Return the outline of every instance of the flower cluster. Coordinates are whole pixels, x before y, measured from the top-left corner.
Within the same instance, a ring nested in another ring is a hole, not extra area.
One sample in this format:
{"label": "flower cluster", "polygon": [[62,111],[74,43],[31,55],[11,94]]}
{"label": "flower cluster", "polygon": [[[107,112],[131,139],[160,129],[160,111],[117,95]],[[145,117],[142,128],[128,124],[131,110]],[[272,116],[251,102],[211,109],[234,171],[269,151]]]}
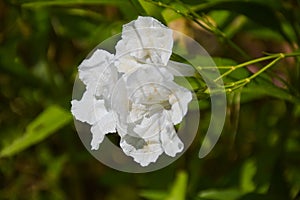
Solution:
{"label": "flower cluster", "polygon": [[172,53],[173,43],[172,30],[166,27],[158,21],[150,17],[138,17],[138,19],[123,26],[121,38],[115,47],[116,51],[114,55],[106,51],[98,49],[87,59],[82,62],[79,67],[79,78],[86,86],[86,90],[80,100],[72,100],[72,113],[77,120],[91,124],[92,141],[91,142],[92,150],[97,150],[107,133],[112,133],[117,132],[121,139],[120,146],[125,154],[131,157],[142,166],[147,166],[152,162],[156,162],[159,156],[163,153],[173,157],[178,153],[182,152],[184,145],[178,136],[173,125],[179,124],[187,113],[188,105],[192,98],[192,95],[190,91],[174,82],[174,76],[185,75],[189,72],[190,68],[183,64],[169,60]]}

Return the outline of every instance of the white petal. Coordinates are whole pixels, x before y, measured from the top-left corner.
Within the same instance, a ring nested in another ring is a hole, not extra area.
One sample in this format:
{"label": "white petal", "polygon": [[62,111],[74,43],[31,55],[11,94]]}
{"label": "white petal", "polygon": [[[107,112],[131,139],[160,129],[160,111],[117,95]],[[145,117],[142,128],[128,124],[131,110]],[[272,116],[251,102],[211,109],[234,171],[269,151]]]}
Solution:
{"label": "white petal", "polygon": [[[79,77],[87,87],[87,89],[91,89],[94,93],[97,86],[97,84],[100,80],[100,85],[112,79],[113,77],[116,78],[116,72],[112,71],[113,66],[111,64],[113,57],[113,55],[106,51],[97,49],[92,55],[90,58],[84,60],[79,66]],[[111,77],[107,76],[110,75]]]}
{"label": "white petal", "polygon": [[175,155],[183,150],[184,146],[184,145],[177,135],[173,125],[171,122],[166,121],[165,123],[165,127],[162,129],[161,133],[160,137],[161,136],[162,147],[163,147],[165,153],[170,156],[175,157]]}
{"label": "white petal", "polygon": [[183,117],[186,115],[188,109],[188,105],[189,103],[192,99],[192,95],[190,91],[174,83],[172,83],[170,87],[173,87],[173,92],[169,97],[169,102],[171,105],[171,110],[166,111],[171,115],[171,116],[173,124],[175,125],[181,122]]}
{"label": "white petal", "polygon": [[122,35],[122,39],[117,43],[116,48],[116,56],[121,57],[127,54],[135,58],[141,62],[150,63],[154,63],[164,65],[166,65],[170,57],[172,52],[173,42],[172,30],[168,28],[155,19],[150,17],[138,17],[138,19],[127,24],[123,26]]}
{"label": "white petal", "polygon": [[96,49],[90,57],[84,60],[83,61],[80,66],[79,68],[92,67],[97,65],[101,65],[102,63],[109,62],[113,57],[113,55],[106,51],[101,49]]}
{"label": "white petal", "polygon": [[119,121],[123,123],[127,121],[127,117],[129,110],[129,103],[126,85],[124,78],[122,78],[124,77],[120,78],[115,86],[111,96],[111,106],[114,111],[116,111],[116,117],[118,120]]}
{"label": "white petal", "polygon": [[148,103],[153,103],[156,101],[160,101],[167,100],[168,88],[164,86],[164,82],[173,80],[174,76],[165,69],[160,67],[160,68],[149,65],[144,65],[142,67],[129,74],[126,74],[127,78],[126,79],[126,84],[128,91],[128,95],[130,99],[136,103],[144,103],[148,101]]}
{"label": "white petal", "polygon": [[105,134],[110,133],[116,132],[116,122],[114,117],[112,113],[106,113],[98,122],[91,127],[92,136],[91,147],[92,145],[92,150],[96,150],[99,148],[99,144],[103,141]]}
{"label": "white petal", "polygon": [[71,103],[72,104],[71,111],[74,117],[78,120],[83,122],[87,122],[87,123],[92,125],[93,124],[100,118],[103,113],[106,113],[106,109],[104,104],[104,100],[97,100],[91,91],[87,90],[83,95],[81,100],[80,101],[76,100],[72,100]]}
{"label": "white petal", "polygon": [[147,111],[148,111],[146,106],[145,105],[133,103],[131,106],[131,111],[130,109],[129,115],[127,121],[129,123],[133,123],[142,119],[147,113]]}
{"label": "white petal", "polygon": [[156,162],[156,161],[158,158],[163,152],[161,145],[159,140],[147,140],[146,143],[147,143],[143,148],[137,149],[133,146],[129,144],[124,140],[122,140],[120,144],[121,147],[126,155],[133,157],[135,162],[139,163],[140,165],[144,167],[149,165],[152,162]]}
{"label": "white petal", "polygon": [[114,63],[117,68],[118,72],[124,73],[128,73],[135,70],[136,69],[140,67],[140,65],[136,59],[131,57],[132,56],[125,55],[123,56],[119,59],[114,62],[116,63]]}
{"label": "white petal", "polygon": [[134,134],[136,134],[140,137],[146,140],[150,138],[155,138],[159,139],[159,135],[163,126],[164,121],[163,123],[161,116],[161,113],[155,113],[155,114],[149,117],[144,117],[141,123],[135,126],[133,130],[134,132]]}
{"label": "white petal", "polygon": [[126,155],[133,157],[135,161],[141,164],[141,166],[148,166],[151,162],[155,162],[159,156],[164,152],[161,146],[160,137],[160,133],[162,125],[161,118],[161,113],[156,113],[150,117],[144,117],[140,124],[131,124],[127,127],[132,127],[131,129],[127,129],[127,134],[123,136],[120,145]]}
{"label": "white petal", "polygon": [[134,87],[140,86],[140,84],[152,82],[159,83],[165,81],[170,81],[174,79],[174,76],[165,69],[161,67],[157,67],[152,65],[144,64],[139,69],[134,71],[131,73],[126,75],[127,77],[127,84],[129,88]]}

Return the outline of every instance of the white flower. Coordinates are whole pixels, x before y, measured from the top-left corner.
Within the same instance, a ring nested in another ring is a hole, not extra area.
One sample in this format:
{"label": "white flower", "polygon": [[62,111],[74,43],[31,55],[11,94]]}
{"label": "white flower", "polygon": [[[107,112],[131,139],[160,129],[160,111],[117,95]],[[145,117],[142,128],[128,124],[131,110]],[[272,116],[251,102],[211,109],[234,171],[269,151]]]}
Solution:
{"label": "white flower", "polygon": [[130,156],[142,166],[148,166],[150,163],[155,162],[162,153],[172,157],[183,151],[184,145],[178,136],[173,125],[179,124],[187,113],[188,105],[192,98],[191,92],[175,83],[174,76],[193,76],[194,70],[191,66],[169,60],[172,53],[173,42],[172,31],[156,20],[150,17],[139,17],[138,19],[123,26],[122,39],[116,44],[116,56],[102,50],[97,49],[91,57],[83,61],[79,66],[79,78],[86,86],[86,90],[80,100],[72,100],[72,106],[71,110],[76,119],[91,125],[92,139],[91,144],[92,150],[97,150],[107,133],[117,132],[121,139],[120,146],[126,155]]}
{"label": "white flower", "polygon": [[185,64],[172,61],[169,60],[172,53],[173,43],[173,31],[155,19],[151,17],[143,17],[139,16],[138,19],[131,22],[123,26],[122,35],[122,39],[117,43],[116,48],[116,53],[115,64],[119,72],[127,73],[140,67],[144,64],[154,64],[159,67],[164,67],[168,69],[173,75],[180,76],[193,76],[195,71],[190,65]]}
{"label": "white flower", "polygon": [[126,72],[130,71],[133,67],[137,66],[136,63],[151,63],[160,64],[166,66],[172,53],[173,41],[172,30],[168,28],[162,24],[158,21],[151,17],[138,17],[138,19],[131,22],[123,26],[122,35],[122,39],[117,43],[116,48],[117,65],[120,72]]}
{"label": "white flower", "polygon": [[[144,166],[156,161],[159,156],[164,152],[168,155],[173,157],[183,150],[184,145],[177,135],[173,126],[181,122],[187,111],[187,107],[192,98],[191,92],[173,82],[173,75],[163,68],[159,68],[154,66],[145,64],[131,73],[125,74],[119,88],[116,86],[117,91],[123,90],[122,95],[117,95],[112,101],[119,109],[124,111],[120,114],[126,114],[119,118],[117,130],[121,137],[121,141],[120,146],[126,154],[134,158],[134,160]],[[120,105],[125,105],[121,109]]]}
{"label": "white flower", "polygon": [[90,58],[84,60],[79,66],[79,77],[83,82],[86,86],[86,90],[82,97],[80,101],[76,100],[71,101],[72,106],[71,111],[77,120],[88,123],[88,124],[92,125],[91,130],[93,137],[91,143],[92,149],[98,149],[99,145],[104,139],[104,135],[111,132],[115,132],[116,127],[116,123],[113,117],[113,113],[110,108],[109,101],[112,89],[117,81],[118,75],[115,67],[111,64],[113,57],[113,55],[103,50],[99,50],[97,49]]}

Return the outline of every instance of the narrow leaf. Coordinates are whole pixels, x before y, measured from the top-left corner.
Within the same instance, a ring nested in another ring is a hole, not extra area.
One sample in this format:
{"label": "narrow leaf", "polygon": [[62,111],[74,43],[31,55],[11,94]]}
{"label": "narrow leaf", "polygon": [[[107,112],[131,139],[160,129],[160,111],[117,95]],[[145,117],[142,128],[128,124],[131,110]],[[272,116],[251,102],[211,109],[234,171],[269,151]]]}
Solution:
{"label": "narrow leaf", "polygon": [[67,6],[84,5],[98,5],[102,4],[113,5],[120,5],[128,4],[128,1],[120,0],[80,0],[76,1],[70,0],[54,0],[50,1],[37,1],[27,2],[22,4],[22,7],[27,8],[36,8],[54,6]]}
{"label": "narrow leaf", "polygon": [[56,131],[72,121],[72,117],[70,113],[61,108],[57,106],[50,106],[43,112],[33,121],[28,125],[24,134],[18,138],[17,138],[9,145],[5,147],[0,153],[0,157],[5,157],[12,156],[41,141],[45,139],[52,134],[56,132]]}
{"label": "narrow leaf", "polygon": [[241,1],[230,0],[226,1],[218,1],[209,3],[201,4],[197,6],[194,7],[194,10],[196,10],[199,12],[207,12],[215,10],[227,10],[235,13],[242,14],[246,16],[250,19],[259,24],[270,29],[278,32],[285,38],[287,37],[283,30],[281,26],[281,23],[274,9],[273,9],[269,6],[260,3],[247,1]]}
{"label": "narrow leaf", "polygon": [[169,196],[165,199],[167,200],[185,200],[186,193],[187,179],[188,181],[187,173],[183,171],[180,171],[177,175],[176,179],[172,188],[171,189]]}
{"label": "narrow leaf", "polygon": [[140,192],[140,196],[148,200],[159,200],[164,199],[167,195],[167,193],[163,191],[149,190],[143,190]]}
{"label": "narrow leaf", "polygon": [[140,15],[146,15],[147,13],[146,12],[140,3],[139,0],[130,0],[130,1],[132,5],[136,10],[139,14]]}
{"label": "narrow leaf", "polygon": [[201,199],[218,200],[236,200],[240,198],[243,194],[240,190],[232,188],[233,189],[216,190],[212,189],[203,191],[199,193],[198,197]]}

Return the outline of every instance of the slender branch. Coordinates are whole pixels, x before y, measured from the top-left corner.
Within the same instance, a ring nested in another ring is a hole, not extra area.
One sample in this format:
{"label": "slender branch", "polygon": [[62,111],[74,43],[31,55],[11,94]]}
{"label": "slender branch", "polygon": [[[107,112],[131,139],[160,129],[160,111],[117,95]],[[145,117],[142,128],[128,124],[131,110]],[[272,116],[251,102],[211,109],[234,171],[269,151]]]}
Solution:
{"label": "slender branch", "polygon": [[181,15],[186,18],[194,22],[201,27],[206,30],[213,33],[214,34],[218,37],[222,39],[236,51],[242,56],[246,59],[250,59],[251,57],[242,49],[229,38],[226,36],[227,35],[215,26],[204,16],[202,16],[197,13],[185,4],[177,0],[176,2],[182,6],[186,9],[186,12],[183,12],[172,6],[161,2],[157,2],[152,0],[144,0],[158,6],[170,9]]}
{"label": "slender branch", "polygon": [[274,65],[279,61],[287,57],[296,57],[300,56],[300,52],[295,52],[291,53],[284,53],[272,54],[265,57],[260,58],[248,61],[235,66],[230,66],[231,68],[215,80],[215,82],[224,77],[228,75],[233,71],[238,68],[244,67],[252,64],[271,59],[275,59],[269,63],[258,71],[249,77],[230,83],[228,83],[225,85],[226,91],[230,92],[237,89],[242,87],[249,83],[258,76],[268,69]]}

